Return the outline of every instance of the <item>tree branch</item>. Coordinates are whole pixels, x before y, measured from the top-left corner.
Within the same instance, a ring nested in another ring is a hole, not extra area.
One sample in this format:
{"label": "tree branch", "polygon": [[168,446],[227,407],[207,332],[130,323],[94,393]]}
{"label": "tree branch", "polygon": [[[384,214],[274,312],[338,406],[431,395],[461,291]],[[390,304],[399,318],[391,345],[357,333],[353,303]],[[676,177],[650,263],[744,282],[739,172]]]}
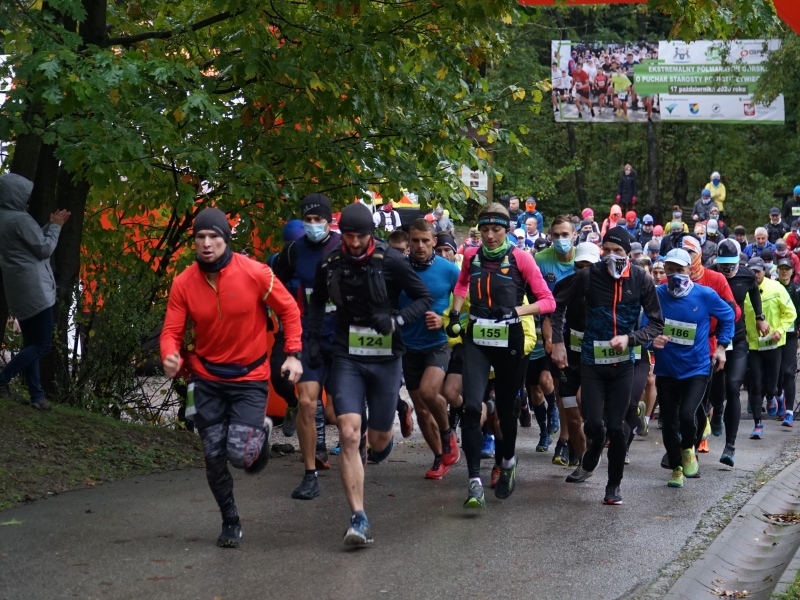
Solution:
{"label": "tree branch", "polygon": [[[142,41],[153,39],[168,39],[182,31],[180,29],[174,30],[155,31],[143,32],[139,34],[128,36],[123,36],[106,39],[104,45],[107,46],[130,46]],[[229,11],[225,11],[214,16],[202,20],[190,25],[187,29],[193,32],[237,16],[243,13],[245,10],[240,10],[233,13]]]}

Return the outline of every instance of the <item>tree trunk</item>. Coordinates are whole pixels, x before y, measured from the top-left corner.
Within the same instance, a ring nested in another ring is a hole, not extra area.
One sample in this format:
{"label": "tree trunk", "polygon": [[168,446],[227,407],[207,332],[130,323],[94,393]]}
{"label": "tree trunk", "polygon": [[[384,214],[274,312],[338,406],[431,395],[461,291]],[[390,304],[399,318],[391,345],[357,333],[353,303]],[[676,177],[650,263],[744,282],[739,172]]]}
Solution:
{"label": "tree trunk", "polygon": [[573,123],[567,123],[566,127],[568,135],[569,147],[570,155],[575,165],[575,176],[577,196],[579,204],[579,210],[585,208],[588,204],[585,186],[585,178],[579,159],[578,153],[577,138],[575,132]]}
{"label": "tree trunk", "polygon": [[648,169],[647,173],[648,181],[648,212],[655,217],[657,222],[663,222],[661,213],[662,211],[658,201],[659,197],[659,190],[658,171],[659,167],[658,140],[655,129],[655,125],[652,121],[648,121],[646,134],[648,153]]}

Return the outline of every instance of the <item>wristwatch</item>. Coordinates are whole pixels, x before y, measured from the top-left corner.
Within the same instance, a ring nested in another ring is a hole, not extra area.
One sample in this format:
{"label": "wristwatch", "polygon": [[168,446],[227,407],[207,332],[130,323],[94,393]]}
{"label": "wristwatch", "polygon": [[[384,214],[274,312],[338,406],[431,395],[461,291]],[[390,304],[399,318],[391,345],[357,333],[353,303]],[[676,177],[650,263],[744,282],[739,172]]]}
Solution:
{"label": "wristwatch", "polygon": [[288,353],[285,355],[288,357],[292,357],[298,360],[302,360],[302,353],[303,352],[299,351],[298,352]]}
{"label": "wristwatch", "polygon": [[761,314],[755,316],[756,321],[765,321],[766,319],[764,314],[763,313]]}

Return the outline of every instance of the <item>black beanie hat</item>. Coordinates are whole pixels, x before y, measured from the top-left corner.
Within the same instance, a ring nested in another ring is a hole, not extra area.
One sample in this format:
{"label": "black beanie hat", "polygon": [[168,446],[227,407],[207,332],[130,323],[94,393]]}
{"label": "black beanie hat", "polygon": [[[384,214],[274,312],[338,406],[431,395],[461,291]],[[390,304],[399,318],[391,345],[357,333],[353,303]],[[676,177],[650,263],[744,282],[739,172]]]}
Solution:
{"label": "black beanie hat", "polygon": [[603,243],[610,242],[622,246],[626,254],[630,253],[631,247],[631,237],[624,227],[617,226],[608,230],[603,239]]}
{"label": "black beanie hat", "polygon": [[447,246],[447,247],[451,248],[454,253],[457,252],[457,247],[456,243],[454,239],[451,235],[444,233],[439,233],[436,238],[435,247]]}
{"label": "black beanie hat", "polygon": [[206,230],[213,230],[222,237],[228,243],[231,238],[231,231],[227,216],[220,210],[216,208],[205,208],[194,218],[193,228],[195,236],[199,231]]}
{"label": "black beanie hat", "polygon": [[372,215],[370,209],[361,203],[354,203],[347,206],[342,212],[339,221],[339,228],[342,233],[346,233],[373,234],[375,228]]}
{"label": "black beanie hat", "polygon": [[301,219],[310,214],[324,218],[328,223],[332,223],[332,211],[330,199],[326,196],[320,193],[314,193],[306,196],[301,200]]}

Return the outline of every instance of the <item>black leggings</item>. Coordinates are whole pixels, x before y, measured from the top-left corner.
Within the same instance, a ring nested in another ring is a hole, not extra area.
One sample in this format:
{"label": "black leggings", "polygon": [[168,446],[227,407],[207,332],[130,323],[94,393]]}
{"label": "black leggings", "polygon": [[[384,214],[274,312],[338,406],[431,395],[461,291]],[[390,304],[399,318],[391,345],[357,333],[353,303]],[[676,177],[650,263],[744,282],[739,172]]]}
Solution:
{"label": "black leggings", "polygon": [[794,332],[787,332],[786,337],[786,344],[781,349],[780,390],[784,392],[786,409],[793,412],[796,390],[797,358],[798,337]]}
{"label": "black leggings", "polygon": [[662,437],[664,445],[668,455],[670,468],[674,469],[681,465],[682,450],[693,447],[698,431],[695,416],[701,403],[708,384],[708,378],[703,376],[692,377],[687,379],[676,379],[668,377],[658,376],[655,381],[663,419]]}
{"label": "black leggings", "polygon": [[781,365],[781,347],[770,350],[762,351],[753,350],[748,353],[748,365],[750,372],[750,378],[748,382],[748,401],[752,411],[754,422],[759,423],[762,418],[762,406],[764,395],[770,398],[776,395]]}
{"label": "black leggings", "polygon": [[495,398],[498,418],[503,439],[502,450],[503,458],[509,460],[515,456],[517,429],[517,407],[518,391],[523,386],[528,359],[523,350],[524,338],[521,324],[511,324],[509,328],[508,347],[500,348],[475,345],[469,335],[463,342],[463,356],[465,368],[463,374],[464,415],[462,419],[462,445],[466,458],[469,478],[476,478],[480,476],[480,457],[483,440],[480,427],[481,409],[491,366],[495,371]]}
{"label": "black leggings", "polygon": [[582,463],[586,471],[593,471],[598,465],[607,434],[610,443],[608,454],[608,485],[619,485],[622,481],[629,429],[624,420],[629,404],[635,364],[629,362],[615,365],[599,365],[584,363],[581,367],[582,411],[584,419],[584,430],[587,440],[587,447]]}
{"label": "black leggings", "polygon": [[726,354],[726,362],[724,370],[713,374],[711,386],[711,402],[715,414],[723,418],[725,427],[726,445],[735,446],[741,415],[740,389],[744,380],[747,371],[748,353],[748,345],[746,339],[735,342]]}
{"label": "black leggings", "polygon": [[628,436],[627,445],[629,448],[634,438],[634,431],[638,426],[638,404],[641,399],[645,389],[650,370],[649,354],[643,349],[643,359],[635,362],[634,367],[630,398],[630,403],[627,411],[625,420],[630,430]]}

